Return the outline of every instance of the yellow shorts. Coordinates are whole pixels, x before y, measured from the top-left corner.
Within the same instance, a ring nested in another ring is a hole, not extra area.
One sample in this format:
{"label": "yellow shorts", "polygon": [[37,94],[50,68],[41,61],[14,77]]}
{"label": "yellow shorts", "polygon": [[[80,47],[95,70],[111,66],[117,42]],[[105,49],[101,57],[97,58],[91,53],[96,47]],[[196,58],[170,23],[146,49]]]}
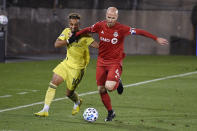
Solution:
{"label": "yellow shorts", "polygon": [[63,62],[62,62],[58,65],[57,65],[53,71],[56,74],[62,77],[66,83],[68,89],[71,90],[71,91],[76,89],[82,79],[82,78],[84,74],[84,69],[74,69],[70,67]]}

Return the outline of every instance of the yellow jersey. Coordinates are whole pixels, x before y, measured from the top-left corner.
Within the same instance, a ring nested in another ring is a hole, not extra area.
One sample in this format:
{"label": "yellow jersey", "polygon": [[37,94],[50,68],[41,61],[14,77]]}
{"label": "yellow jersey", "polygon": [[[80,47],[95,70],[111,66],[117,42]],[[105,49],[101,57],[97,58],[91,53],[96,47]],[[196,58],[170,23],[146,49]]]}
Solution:
{"label": "yellow jersey", "polygon": [[[65,64],[75,69],[81,69],[85,68],[88,64],[90,59],[89,50],[88,46],[95,40],[91,37],[86,35],[87,36],[83,36],[77,41],[79,42],[74,42],[68,45],[67,48],[67,55],[64,61],[63,60],[63,64]],[[71,32],[70,28],[65,28],[58,38],[58,39],[62,40],[66,40],[70,38]]]}

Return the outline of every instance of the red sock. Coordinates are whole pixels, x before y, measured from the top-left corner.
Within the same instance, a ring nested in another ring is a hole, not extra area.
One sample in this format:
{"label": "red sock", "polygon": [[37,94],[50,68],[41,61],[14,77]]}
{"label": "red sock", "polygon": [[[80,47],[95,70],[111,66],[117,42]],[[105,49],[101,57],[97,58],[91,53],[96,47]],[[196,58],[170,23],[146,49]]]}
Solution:
{"label": "red sock", "polygon": [[110,97],[107,92],[103,93],[100,93],[101,98],[104,105],[108,111],[111,110],[112,110],[111,100]]}

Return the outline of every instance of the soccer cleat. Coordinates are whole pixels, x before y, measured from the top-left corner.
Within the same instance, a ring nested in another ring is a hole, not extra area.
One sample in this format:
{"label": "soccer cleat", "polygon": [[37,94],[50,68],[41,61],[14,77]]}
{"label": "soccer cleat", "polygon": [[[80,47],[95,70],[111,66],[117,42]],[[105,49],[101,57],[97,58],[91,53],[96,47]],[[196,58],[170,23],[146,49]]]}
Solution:
{"label": "soccer cleat", "polygon": [[74,108],[74,106],[72,110],[72,115],[75,115],[79,112],[81,104],[82,104],[82,99],[80,99],[80,103],[77,105],[78,106]]}
{"label": "soccer cleat", "polygon": [[106,119],[105,118],[105,122],[110,121],[112,121],[113,117],[114,119],[115,117],[116,116],[114,111],[112,110],[110,111],[108,111],[108,115]]}
{"label": "soccer cleat", "polygon": [[119,79],[119,84],[117,90],[118,94],[122,95],[120,94],[122,94],[124,89],[123,86],[121,79]]}
{"label": "soccer cleat", "polygon": [[48,117],[49,115],[49,113],[47,112],[41,111],[33,114],[36,116],[41,117]]}

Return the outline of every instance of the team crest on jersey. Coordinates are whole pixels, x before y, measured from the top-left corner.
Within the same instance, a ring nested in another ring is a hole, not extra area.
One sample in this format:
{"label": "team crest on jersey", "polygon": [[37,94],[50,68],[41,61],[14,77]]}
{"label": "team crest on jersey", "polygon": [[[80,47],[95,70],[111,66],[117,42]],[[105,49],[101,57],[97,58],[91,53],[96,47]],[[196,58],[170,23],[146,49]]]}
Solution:
{"label": "team crest on jersey", "polygon": [[115,44],[119,41],[118,40],[117,38],[113,38],[112,40],[111,38],[111,43],[114,44]]}
{"label": "team crest on jersey", "polygon": [[118,32],[114,32],[113,36],[114,34],[114,37],[118,37]]}
{"label": "team crest on jersey", "polygon": [[62,34],[58,37],[66,37],[64,36],[66,35]]}

